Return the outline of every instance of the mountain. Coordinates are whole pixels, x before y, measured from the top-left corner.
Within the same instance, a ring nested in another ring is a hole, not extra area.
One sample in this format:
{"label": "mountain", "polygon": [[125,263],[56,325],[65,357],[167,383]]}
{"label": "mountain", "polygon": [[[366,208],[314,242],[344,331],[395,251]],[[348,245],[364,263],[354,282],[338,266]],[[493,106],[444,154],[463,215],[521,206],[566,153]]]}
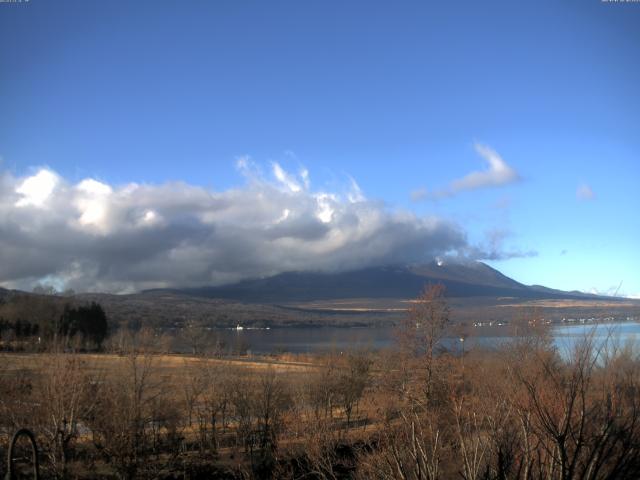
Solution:
{"label": "mountain", "polygon": [[445,285],[448,297],[511,297],[527,299],[564,299],[599,298],[594,296],[577,292],[566,292],[534,286],[526,286],[504,275],[497,270],[481,262],[451,263],[432,262],[424,265],[374,267],[339,273],[313,272],[288,272],[265,278],[246,280],[233,284],[214,287],[205,287],[181,289],[164,289],[158,291],[184,294],[197,297],[218,298],[246,302],[275,304],[321,300],[356,298],[414,298],[427,283],[441,283]]}
{"label": "mountain", "polygon": [[522,316],[523,308],[533,308],[544,318],[559,323],[563,319],[598,318],[621,319],[640,318],[640,300],[601,297],[577,292],[565,292],[544,287],[524,285],[479,262],[457,263],[433,263],[419,265],[375,267],[340,273],[293,272],[216,287],[150,290],[133,294],[80,293],[72,297],[54,296],[0,289],[0,318],[3,305],[13,297],[29,297],[29,305],[46,305],[36,299],[50,300],[53,309],[65,303],[84,304],[94,301],[102,305],[111,324],[123,326],[147,326],[174,331],[191,321],[214,328],[230,328],[240,324],[246,327],[349,326],[392,325],[405,318],[410,299],[415,298],[427,283],[443,283],[447,288],[448,300],[452,308],[451,321],[470,324],[476,322],[505,321]]}

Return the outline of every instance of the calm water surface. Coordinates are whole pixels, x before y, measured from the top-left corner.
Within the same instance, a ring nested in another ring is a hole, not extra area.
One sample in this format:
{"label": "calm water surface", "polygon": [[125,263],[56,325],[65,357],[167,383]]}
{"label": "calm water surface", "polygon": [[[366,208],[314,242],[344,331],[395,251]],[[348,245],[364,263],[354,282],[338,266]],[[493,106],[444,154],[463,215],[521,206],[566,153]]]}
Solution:
{"label": "calm water surface", "polygon": [[[340,351],[354,349],[378,349],[394,346],[394,327],[346,328],[336,327],[302,328],[245,329],[241,330],[216,330],[215,333],[224,344],[230,347],[241,347],[260,354],[281,352],[310,353],[335,350]],[[595,342],[602,342],[609,338],[623,345],[640,339],[640,323],[633,322],[611,324],[592,324],[552,327],[552,333],[555,345],[561,350],[570,351],[573,346],[587,335],[593,335]],[[477,346],[492,347],[511,341],[510,337],[475,335],[467,338],[464,349],[470,349]],[[460,343],[456,337],[444,340],[445,347],[454,350],[460,350]]]}

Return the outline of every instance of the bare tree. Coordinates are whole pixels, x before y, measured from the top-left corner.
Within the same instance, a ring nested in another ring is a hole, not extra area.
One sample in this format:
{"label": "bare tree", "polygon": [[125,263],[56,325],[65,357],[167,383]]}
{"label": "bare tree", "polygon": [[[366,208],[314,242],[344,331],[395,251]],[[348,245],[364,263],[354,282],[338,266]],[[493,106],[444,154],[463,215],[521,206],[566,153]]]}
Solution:
{"label": "bare tree", "polygon": [[153,356],[147,352],[142,354],[133,349],[124,359],[122,369],[111,373],[97,391],[97,409],[87,420],[92,431],[94,443],[97,449],[105,454],[105,458],[113,462],[120,479],[131,479],[135,477],[149,449],[148,430],[154,420],[152,406],[162,391],[154,378]]}
{"label": "bare tree", "polygon": [[527,413],[527,426],[537,443],[537,455],[530,471],[544,474],[549,477],[563,479],[634,478],[640,473],[640,453],[635,446],[640,433],[640,392],[637,371],[630,375],[620,375],[619,371],[600,365],[600,347],[594,349],[593,338],[587,338],[582,344],[577,346],[572,356],[566,364],[549,357],[540,358],[538,371],[517,371],[517,377],[524,389],[525,394],[520,405],[520,411]]}
{"label": "bare tree", "polygon": [[419,358],[421,366],[424,370],[424,383],[423,390],[425,401],[430,401],[432,396],[435,370],[435,360],[437,349],[445,335],[450,323],[450,309],[445,297],[445,288],[443,284],[427,285],[420,294],[413,302],[406,319],[402,322],[398,336],[402,352],[409,352],[410,357]]}
{"label": "bare tree", "polygon": [[61,353],[57,352],[49,355],[43,369],[39,386],[39,413],[36,417],[38,424],[36,428],[44,442],[44,450],[48,455],[53,472],[58,478],[68,478],[68,462],[71,449],[80,434],[79,429],[84,419],[93,415],[96,405],[95,399],[92,394],[94,386],[101,381],[97,375],[92,373],[84,360],[78,355]]}
{"label": "bare tree", "polygon": [[193,386],[185,388],[190,388],[192,393],[195,397],[193,401],[193,408],[197,416],[200,435],[200,445],[203,450],[207,448],[213,453],[217,452],[219,441],[218,429],[222,427],[222,434],[226,431],[228,420],[228,414],[231,400],[232,370],[228,364],[219,364],[208,359],[203,359],[195,365],[190,383]]}
{"label": "bare tree", "polygon": [[413,409],[402,409],[396,422],[385,422],[379,436],[377,450],[359,455],[358,478],[386,480],[396,479],[407,480],[435,480],[441,478],[441,469],[443,446],[443,440],[441,431],[437,424],[437,419],[430,415],[424,415]]}
{"label": "bare tree", "polygon": [[357,409],[359,402],[364,394],[366,388],[370,382],[370,376],[371,360],[366,353],[354,353],[347,354],[346,363],[339,371],[339,376],[337,386],[337,391],[340,401],[342,407],[346,417],[346,429],[349,429],[353,413]]}
{"label": "bare tree", "polygon": [[190,349],[193,355],[199,355],[203,353],[203,350],[208,343],[208,332],[200,323],[193,320],[188,320],[185,324],[181,331],[181,337]]}
{"label": "bare tree", "polygon": [[478,411],[470,407],[465,402],[465,397],[454,399],[453,405],[454,407],[455,429],[457,440],[456,445],[459,450],[461,459],[461,469],[460,474],[464,480],[476,480],[480,479],[486,464],[489,448],[489,437],[486,433],[487,427],[484,416],[482,411]]}

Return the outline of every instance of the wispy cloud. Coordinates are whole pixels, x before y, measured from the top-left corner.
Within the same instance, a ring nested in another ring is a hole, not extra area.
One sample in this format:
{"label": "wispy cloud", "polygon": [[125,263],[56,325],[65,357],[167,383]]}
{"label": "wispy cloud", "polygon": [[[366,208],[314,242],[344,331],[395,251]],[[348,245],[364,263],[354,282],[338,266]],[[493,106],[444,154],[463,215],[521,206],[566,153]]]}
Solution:
{"label": "wispy cloud", "polygon": [[595,198],[595,194],[591,187],[588,184],[584,183],[579,185],[576,191],[576,198],[580,201],[586,201],[591,200]]}
{"label": "wispy cloud", "polygon": [[411,200],[415,201],[419,201],[425,199],[429,196],[429,192],[426,188],[422,187],[415,190],[410,193],[410,196]]}
{"label": "wispy cloud", "polygon": [[486,232],[484,241],[479,246],[471,247],[471,251],[467,254],[472,257],[483,260],[506,260],[514,258],[526,258],[538,256],[538,252],[534,249],[524,250],[506,245],[508,239],[513,237],[513,233],[507,229],[499,228],[495,228]]}
{"label": "wispy cloud", "polygon": [[[273,162],[272,165],[274,175],[278,182],[289,190],[294,193],[300,192],[302,188],[295,176],[290,174],[283,169],[277,162]],[[304,174],[300,176],[304,186],[308,186],[309,182],[308,176],[308,172],[304,171],[303,170]]]}
{"label": "wispy cloud", "polygon": [[456,193],[461,191],[489,187],[498,186],[512,183],[518,180],[519,176],[515,170],[507,164],[497,152],[490,147],[480,144],[475,144],[475,151],[487,161],[488,168],[482,171],[472,172],[460,179],[452,181],[451,190]]}
{"label": "wispy cloud", "polygon": [[416,201],[424,199],[439,199],[453,196],[461,192],[490,187],[502,186],[518,181],[520,177],[516,170],[506,163],[500,155],[490,147],[482,144],[476,143],[474,147],[476,151],[486,162],[487,166],[484,170],[478,171],[474,171],[461,178],[453,180],[448,187],[438,190],[430,191],[425,188],[421,188],[416,190],[411,193],[412,200]]}

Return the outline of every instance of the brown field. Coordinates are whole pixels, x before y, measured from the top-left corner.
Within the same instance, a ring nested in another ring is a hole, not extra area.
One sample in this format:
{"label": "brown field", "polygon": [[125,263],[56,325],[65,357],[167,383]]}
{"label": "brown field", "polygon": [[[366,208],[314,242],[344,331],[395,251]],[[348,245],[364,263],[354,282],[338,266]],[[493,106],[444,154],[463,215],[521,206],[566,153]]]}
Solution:
{"label": "brown field", "polygon": [[[278,357],[234,358],[225,359],[200,357],[180,354],[154,354],[153,359],[154,367],[160,375],[174,375],[179,379],[184,369],[196,365],[203,364],[228,368],[238,368],[253,372],[257,372],[267,369],[271,369],[278,372],[297,373],[303,373],[319,368],[317,364],[312,363],[308,355],[299,360],[293,355],[282,355]],[[0,353],[0,362],[5,365],[2,374],[8,375],[17,370],[39,371],[57,356],[45,353],[38,354],[30,353]],[[123,355],[103,353],[97,354],[59,354],[64,357],[75,358],[81,358],[86,368],[104,371],[112,370],[121,368],[128,359]]]}
{"label": "brown field", "polygon": [[518,303],[504,304],[500,304],[501,307],[533,307],[556,308],[567,308],[576,307],[583,308],[606,309],[626,307],[633,308],[638,308],[638,302],[633,300],[587,300],[564,299],[556,300],[546,299],[548,300],[535,300]]}

